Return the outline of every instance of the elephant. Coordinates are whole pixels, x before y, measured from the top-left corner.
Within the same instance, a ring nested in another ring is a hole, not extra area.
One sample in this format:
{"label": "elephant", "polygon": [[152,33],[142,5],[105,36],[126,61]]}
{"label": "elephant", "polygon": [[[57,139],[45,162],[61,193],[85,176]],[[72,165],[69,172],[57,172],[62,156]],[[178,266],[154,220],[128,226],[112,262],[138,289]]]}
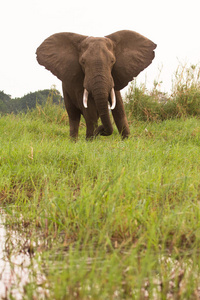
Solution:
{"label": "elephant", "polygon": [[[113,134],[113,128],[110,116],[110,109],[111,109],[114,121],[123,139],[128,137],[130,133],[129,127],[120,91],[142,71],[150,65],[155,55],[154,50],[157,45],[147,38],[136,32],[128,30],[122,30],[103,37],[92,37],[69,32],[56,33],[47,38],[36,50],[37,61],[61,80],[65,105],[69,119],[70,137],[77,139],[81,114],[84,118],[86,123],[86,139],[92,139],[98,135],[107,136]],[[102,125],[98,126],[98,120],[100,116]]]}

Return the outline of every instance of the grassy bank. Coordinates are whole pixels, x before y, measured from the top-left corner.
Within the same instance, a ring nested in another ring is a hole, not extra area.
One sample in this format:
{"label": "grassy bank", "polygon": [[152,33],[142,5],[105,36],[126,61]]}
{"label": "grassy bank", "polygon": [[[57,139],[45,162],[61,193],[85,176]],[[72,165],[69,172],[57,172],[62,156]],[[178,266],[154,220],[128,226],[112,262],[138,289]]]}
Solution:
{"label": "grassy bank", "polygon": [[45,277],[41,284],[37,280],[37,272],[33,272],[27,285],[24,290],[24,299],[40,299],[42,291],[37,289],[39,285],[46,288],[45,299],[169,299],[198,299],[199,276],[200,219],[199,215],[200,185],[199,177],[200,169],[200,121],[197,117],[183,118],[154,123],[131,119],[131,137],[127,140],[122,142],[116,130],[111,137],[99,137],[91,142],[85,142],[85,124],[81,122],[80,139],[76,143],[70,142],[67,115],[61,106],[46,105],[26,114],[3,116],[0,120],[0,201],[7,214],[7,222],[12,228],[17,229],[24,235],[25,241],[12,248],[12,236],[8,235],[7,252],[8,256],[17,251],[24,251],[37,261],[38,267]]}
{"label": "grassy bank", "polygon": [[130,119],[134,118],[135,119],[145,121],[160,121],[172,119],[177,118],[196,116],[200,115],[200,65],[194,65],[188,66],[187,64],[179,65],[175,73],[172,78],[172,87],[171,94],[163,93],[161,89],[162,81],[154,80],[154,84],[152,90],[147,90],[146,85],[142,83],[139,87],[135,81],[129,87],[129,91],[126,96],[126,112]]}

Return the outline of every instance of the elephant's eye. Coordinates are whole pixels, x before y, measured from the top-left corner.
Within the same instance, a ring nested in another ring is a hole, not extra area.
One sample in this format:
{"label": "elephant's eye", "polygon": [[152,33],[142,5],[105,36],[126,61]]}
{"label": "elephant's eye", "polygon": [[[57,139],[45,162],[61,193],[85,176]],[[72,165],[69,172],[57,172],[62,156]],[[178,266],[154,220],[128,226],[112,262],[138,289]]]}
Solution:
{"label": "elephant's eye", "polygon": [[111,59],[111,63],[113,66],[116,61],[114,57],[112,57]]}
{"label": "elephant's eye", "polygon": [[85,65],[85,59],[83,58],[82,57],[80,61],[83,66]]}

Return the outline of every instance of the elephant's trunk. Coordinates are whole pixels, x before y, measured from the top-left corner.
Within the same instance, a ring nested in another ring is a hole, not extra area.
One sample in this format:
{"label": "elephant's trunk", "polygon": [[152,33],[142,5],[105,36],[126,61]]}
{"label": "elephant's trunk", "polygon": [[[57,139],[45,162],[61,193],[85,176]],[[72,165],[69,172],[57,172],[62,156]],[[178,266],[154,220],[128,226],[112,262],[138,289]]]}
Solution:
{"label": "elephant's trunk", "polygon": [[109,93],[103,95],[103,93],[99,95],[93,95],[96,105],[101,121],[103,126],[101,126],[99,132],[96,133],[99,134],[106,136],[111,135],[113,132],[113,127],[111,122],[109,113],[108,104]]}
{"label": "elephant's trunk", "polygon": [[[112,88],[110,92],[108,92],[104,89],[94,88],[92,92],[91,92],[93,97],[103,126],[100,126],[97,130],[96,134],[100,134],[106,136],[111,135],[113,131],[113,127],[110,118],[109,114],[109,110],[108,108],[110,103],[111,109],[115,109],[116,101],[114,89]],[[86,109],[88,106],[88,98],[89,92],[85,89],[84,88],[83,100],[83,104]],[[109,101],[109,96],[111,100],[111,104]]]}
{"label": "elephant's trunk", "polygon": [[99,115],[103,126],[101,126],[97,129],[96,134],[107,135],[111,135],[113,131],[112,123],[111,123],[108,106],[110,105],[111,109],[114,109],[116,105],[116,100],[115,96],[114,87],[113,89],[114,83],[111,74],[106,70],[102,62],[98,60],[98,64],[94,62],[95,67],[94,71],[90,74],[90,78],[85,74],[84,85],[83,104],[86,109],[89,104],[88,101],[88,96],[90,92],[94,100]]}

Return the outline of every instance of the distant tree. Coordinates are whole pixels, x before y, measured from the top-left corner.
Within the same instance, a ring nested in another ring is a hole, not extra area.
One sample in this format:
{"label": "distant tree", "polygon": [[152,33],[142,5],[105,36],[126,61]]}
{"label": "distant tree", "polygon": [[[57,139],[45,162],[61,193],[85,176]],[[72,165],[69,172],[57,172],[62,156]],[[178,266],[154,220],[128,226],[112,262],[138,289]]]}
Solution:
{"label": "distant tree", "polygon": [[53,103],[58,104],[63,101],[63,99],[59,91],[58,91],[54,88],[51,89],[49,89],[41,90],[36,92],[30,93],[20,98],[17,98],[11,99],[11,96],[6,94],[2,91],[0,93],[0,113],[9,113],[14,112],[12,113],[27,112],[28,109],[29,110],[36,108],[36,104],[45,105],[46,101],[50,101]]}
{"label": "distant tree", "polygon": [[0,91],[0,112],[4,113],[8,113],[12,112],[12,109],[11,96],[4,93],[4,91]]}

